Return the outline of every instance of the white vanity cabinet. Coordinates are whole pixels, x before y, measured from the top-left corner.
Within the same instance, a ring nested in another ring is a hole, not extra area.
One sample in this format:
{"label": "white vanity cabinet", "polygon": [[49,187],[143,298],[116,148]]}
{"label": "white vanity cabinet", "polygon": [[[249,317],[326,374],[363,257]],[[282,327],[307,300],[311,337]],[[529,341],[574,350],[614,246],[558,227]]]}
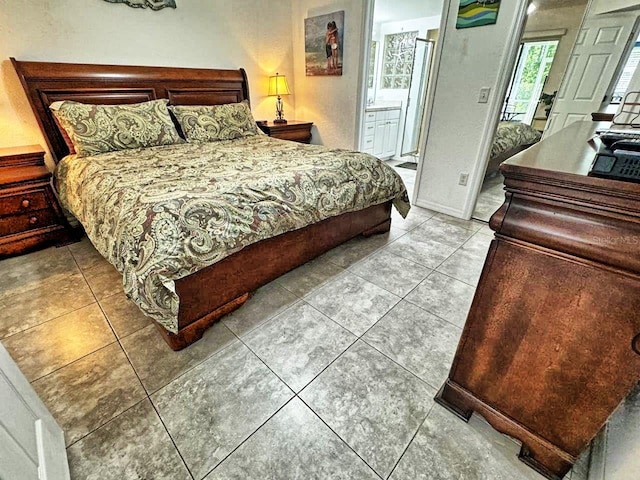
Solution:
{"label": "white vanity cabinet", "polygon": [[395,107],[368,107],[365,111],[365,120],[363,124],[363,134],[362,138],[361,151],[368,153],[382,159],[387,159],[396,155],[397,144],[399,132],[400,116],[400,106]]}

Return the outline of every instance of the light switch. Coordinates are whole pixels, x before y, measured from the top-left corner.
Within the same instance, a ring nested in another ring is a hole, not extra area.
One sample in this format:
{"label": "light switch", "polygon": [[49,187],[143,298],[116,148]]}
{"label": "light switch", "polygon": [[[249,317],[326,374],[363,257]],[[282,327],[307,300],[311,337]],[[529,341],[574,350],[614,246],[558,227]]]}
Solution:
{"label": "light switch", "polygon": [[480,89],[480,95],[479,93],[478,103],[488,103],[491,91],[491,88],[486,87]]}

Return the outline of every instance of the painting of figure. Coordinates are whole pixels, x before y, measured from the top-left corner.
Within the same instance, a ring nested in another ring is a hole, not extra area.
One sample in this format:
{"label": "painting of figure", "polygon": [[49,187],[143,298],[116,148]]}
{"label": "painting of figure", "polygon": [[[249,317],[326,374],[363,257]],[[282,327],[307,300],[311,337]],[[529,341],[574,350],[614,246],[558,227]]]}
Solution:
{"label": "painting of figure", "polygon": [[456,27],[458,29],[477,27],[496,23],[501,0],[460,0],[459,8]]}
{"label": "painting of figure", "polygon": [[343,59],[344,27],[344,10],[305,19],[305,44],[306,76],[326,75],[337,76],[342,75]]}

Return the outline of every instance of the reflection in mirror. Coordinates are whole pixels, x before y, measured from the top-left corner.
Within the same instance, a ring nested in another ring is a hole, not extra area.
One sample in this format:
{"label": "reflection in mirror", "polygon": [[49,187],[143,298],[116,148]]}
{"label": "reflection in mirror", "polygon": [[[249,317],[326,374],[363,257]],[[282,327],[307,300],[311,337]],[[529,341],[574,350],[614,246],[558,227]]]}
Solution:
{"label": "reflection in mirror", "polygon": [[540,140],[545,129],[564,75],[570,63],[571,53],[580,31],[588,0],[533,0],[530,5],[517,57],[495,135],[483,185],[472,217],[487,222],[495,211],[504,203],[503,178],[499,171],[500,164]]}

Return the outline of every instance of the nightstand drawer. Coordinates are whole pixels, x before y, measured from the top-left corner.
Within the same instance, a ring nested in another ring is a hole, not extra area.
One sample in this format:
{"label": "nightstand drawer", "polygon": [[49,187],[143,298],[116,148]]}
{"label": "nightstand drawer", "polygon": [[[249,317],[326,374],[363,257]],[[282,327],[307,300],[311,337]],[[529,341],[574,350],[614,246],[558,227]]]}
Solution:
{"label": "nightstand drawer", "polygon": [[30,212],[47,208],[48,204],[46,195],[44,190],[34,190],[18,194],[0,197],[0,216],[13,215],[25,212]]}
{"label": "nightstand drawer", "polygon": [[58,224],[58,219],[54,211],[50,208],[46,208],[41,210],[9,216],[0,217],[0,236],[6,236],[46,227]]}

